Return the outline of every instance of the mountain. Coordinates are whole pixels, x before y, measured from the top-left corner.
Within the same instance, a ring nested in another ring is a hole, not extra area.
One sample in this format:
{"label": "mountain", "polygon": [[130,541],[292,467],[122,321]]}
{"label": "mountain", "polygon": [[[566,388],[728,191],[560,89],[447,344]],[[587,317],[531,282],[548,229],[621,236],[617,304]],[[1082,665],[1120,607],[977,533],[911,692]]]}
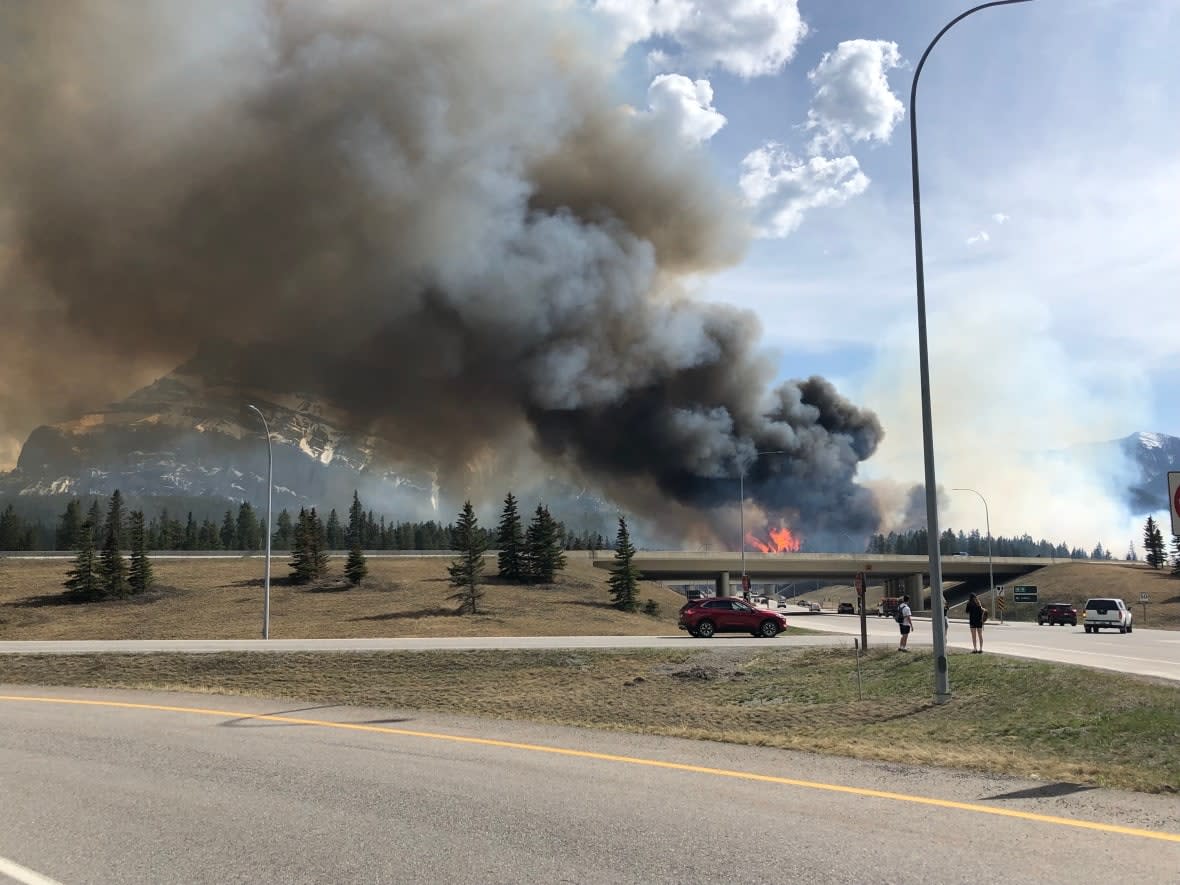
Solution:
{"label": "mountain", "polygon": [[1139,478],[1126,488],[1130,508],[1139,515],[1169,510],[1167,472],[1180,470],[1180,438],[1161,433],[1149,432],[1139,432],[1115,441],[1119,448],[1140,470]]}
{"label": "mountain", "polygon": [[242,390],[233,367],[243,355],[229,345],[208,345],[175,371],[121,401],[72,420],[36,428],[23,446],[15,471],[0,477],[0,496],[108,495],[118,487],[129,498],[161,497],[214,498],[265,503],[267,458],[261,421],[245,405],[253,401],[268,417],[273,447],[276,509],[304,504],[346,506],[355,487],[370,504],[418,518],[432,509],[433,479],[424,471],[377,463],[378,440],[350,435],[342,430],[343,418],[309,391]]}
{"label": "mountain", "polygon": [[1107,468],[1101,471],[1108,477],[1110,492],[1121,500],[1133,515],[1142,516],[1169,510],[1167,472],[1180,470],[1180,438],[1159,432],[1137,432],[1121,438],[1075,447],[1073,451],[1082,456],[1091,466]]}

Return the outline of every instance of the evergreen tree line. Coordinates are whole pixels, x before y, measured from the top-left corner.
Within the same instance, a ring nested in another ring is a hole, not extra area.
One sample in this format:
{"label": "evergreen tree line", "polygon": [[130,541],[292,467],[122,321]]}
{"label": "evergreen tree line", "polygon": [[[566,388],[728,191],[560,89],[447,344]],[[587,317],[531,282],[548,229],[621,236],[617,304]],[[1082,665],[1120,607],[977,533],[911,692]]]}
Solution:
{"label": "evergreen tree line", "polygon": [[[1161,569],[1169,564],[1167,547],[1161,529],[1152,516],[1148,516],[1144,526],[1144,548],[1146,552],[1146,561],[1152,568]],[[1173,535],[1172,542],[1171,575],[1180,577],[1180,535]]]}
{"label": "evergreen tree line", "polygon": [[[1089,552],[1079,547],[1071,548],[1064,543],[1054,543],[1045,539],[1035,540],[1027,533],[1018,537],[993,536],[991,540],[992,556],[1037,557],[1068,559],[1092,559],[1111,560],[1114,556],[1099,543]],[[928,553],[927,542],[928,533],[924,528],[905,532],[878,533],[870,537],[865,553],[924,555]],[[941,554],[948,555],[963,553],[974,556],[987,556],[989,548],[987,536],[978,530],[956,532],[948,528],[941,533],[939,547]]]}
{"label": "evergreen tree line", "polygon": [[[290,581],[296,584],[305,584],[320,581],[327,576],[329,540],[331,531],[340,531],[338,518],[333,510],[327,523],[322,521],[315,507],[301,508],[297,520],[291,528],[292,538],[291,542]],[[367,563],[363,551],[363,533],[364,513],[356,490],[349,512],[348,524],[340,541],[350,550],[345,563],[345,576],[352,585],[358,585],[367,576]]]}
{"label": "evergreen tree line", "polygon": [[[146,548],[151,551],[191,551],[234,550],[246,552],[261,551],[265,546],[265,514],[261,514],[247,501],[227,510],[219,523],[207,518],[198,521],[190,510],[185,520],[165,508],[147,520],[145,527]],[[0,551],[77,550],[80,527],[87,516],[82,499],[74,498],[69,501],[53,527],[23,519],[10,503],[0,514]],[[433,521],[393,521],[362,509],[359,518],[360,548],[367,550],[460,550],[455,540],[456,526]],[[275,516],[272,549],[288,552],[294,549],[298,516],[284,508]],[[327,550],[346,550],[351,546],[349,528],[332,508],[323,524],[324,543]],[[610,545],[599,532],[573,533],[557,522],[563,549],[594,550],[608,549]],[[91,501],[100,507],[96,531],[101,531],[102,525],[100,498]],[[494,539],[494,532],[481,529],[490,545]]]}

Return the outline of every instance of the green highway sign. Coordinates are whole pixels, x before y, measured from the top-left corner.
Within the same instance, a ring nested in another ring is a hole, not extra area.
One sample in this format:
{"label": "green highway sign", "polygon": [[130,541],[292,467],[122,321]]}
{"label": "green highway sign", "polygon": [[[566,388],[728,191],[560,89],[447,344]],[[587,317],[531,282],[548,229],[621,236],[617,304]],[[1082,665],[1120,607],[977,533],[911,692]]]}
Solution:
{"label": "green highway sign", "polygon": [[1030,585],[1022,586],[1017,584],[1012,587],[1014,602],[1032,602],[1034,603],[1038,601],[1038,588],[1034,585]]}

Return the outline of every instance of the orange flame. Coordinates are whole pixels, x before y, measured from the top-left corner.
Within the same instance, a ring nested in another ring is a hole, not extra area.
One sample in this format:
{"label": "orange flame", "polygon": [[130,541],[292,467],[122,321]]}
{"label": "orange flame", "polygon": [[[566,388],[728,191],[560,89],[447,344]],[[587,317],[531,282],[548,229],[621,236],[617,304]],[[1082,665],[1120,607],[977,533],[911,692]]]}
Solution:
{"label": "orange flame", "polygon": [[774,553],[797,552],[801,547],[801,540],[794,535],[789,528],[769,529],[769,543],[761,540],[752,534],[747,534],[746,539],[747,543],[763,553]]}

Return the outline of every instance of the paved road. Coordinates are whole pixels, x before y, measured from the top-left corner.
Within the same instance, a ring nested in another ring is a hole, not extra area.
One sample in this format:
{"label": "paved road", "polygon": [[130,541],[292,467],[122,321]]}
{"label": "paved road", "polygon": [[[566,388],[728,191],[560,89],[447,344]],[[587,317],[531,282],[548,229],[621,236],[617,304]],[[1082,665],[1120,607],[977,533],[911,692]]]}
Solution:
{"label": "paved road", "polygon": [[[984,629],[984,652],[1087,666],[1180,681],[1180,632],[1136,627],[1130,635],[1107,631],[1097,634],[1085,634],[1082,627],[1042,626],[1027,622],[1010,622],[1005,624],[988,624]],[[858,616],[823,614],[791,619],[797,625],[858,636],[860,631]],[[886,644],[894,648],[898,637],[898,629],[894,620],[870,617],[868,621],[870,645]],[[948,642],[951,647],[971,649],[969,629],[965,621],[951,619]],[[917,618],[910,642],[911,647],[929,647],[932,642],[932,625],[928,619]]]}
{"label": "paved road", "polygon": [[[776,750],[382,710],[293,705],[240,698],[0,687],[0,779],[4,797],[0,857],[61,883],[387,882],[576,883],[1014,883],[1173,883],[1180,868],[1180,804],[1169,798],[837,759]],[[267,720],[248,716],[259,711],[279,714]],[[71,698],[105,705],[62,704]]]}
{"label": "paved road", "polygon": [[[831,646],[848,644],[859,632],[859,618],[850,616],[786,613],[790,624],[832,632],[828,635],[786,636],[768,640],[741,635],[722,635],[706,642],[683,634],[664,636],[489,637],[402,639],[203,640],[0,641],[0,653],[136,653],[165,651],[195,653],[226,651],[346,651],[599,648],[603,649],[758,646]],[[1131,634],[1084,634],[1081,628],[1042,627],[1024,622],[985,627],[985,647],[988,652],[1087,666],[1180,681],[1180,632],[1138,628]],[[892,619],[868,619],[870,647],[895,647],[898,629]],[[949,640],[951,647],[971,648],[966,622],[952,620]],[[930,622],[918,618],[910,646],[918,649],[931,644]]]}

